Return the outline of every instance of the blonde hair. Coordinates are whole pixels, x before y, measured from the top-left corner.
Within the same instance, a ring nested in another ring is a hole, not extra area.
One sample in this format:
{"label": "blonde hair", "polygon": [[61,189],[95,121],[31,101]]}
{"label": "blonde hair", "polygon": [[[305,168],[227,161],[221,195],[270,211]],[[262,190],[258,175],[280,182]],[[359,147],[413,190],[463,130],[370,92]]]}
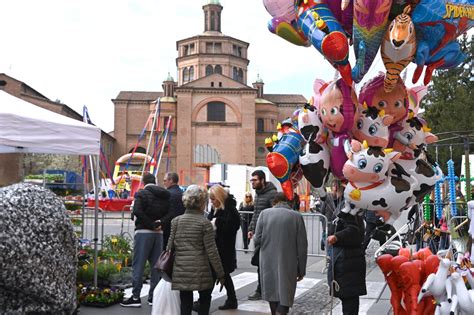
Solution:
{"label": "blonde hair", "polygon": [[220,204],[219,209],[224,209],[225,201],[226,200],[228,196],[228,192],[221,186],[217,184],[218,185],[214,185],[209,189],[209,193],[210,197],[215,198]]}
{"label": "blonde hair", "polygon": [[[250,192],[246,192],[244,196],[244,198],[243,203],[242,201],[243,206],[246,206],[253,205],[253,197],[251,193]],[[249,202],[248,203],[246,198],[245,198],[246,196],[250,196],[250,198],[251,198]]]}

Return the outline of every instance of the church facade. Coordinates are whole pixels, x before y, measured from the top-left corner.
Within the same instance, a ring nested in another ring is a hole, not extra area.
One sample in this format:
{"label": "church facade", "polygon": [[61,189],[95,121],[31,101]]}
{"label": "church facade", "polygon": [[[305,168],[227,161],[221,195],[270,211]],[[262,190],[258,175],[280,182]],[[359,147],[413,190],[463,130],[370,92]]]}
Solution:
{"label": "church facade", "polygon": [[223,34],[221,30],[221,12],[223,8],[217,0],[211,0],[203,7],[205,28],[202,34],[176,41],[178,54],[176,60],[178,75],[176,80],[169,75],[163,83],[163,91],[121,91],[113,101],[115,110],[113,137],[117,140],[114,146],[114,154],[116,158],[133,150],[146,124],[147,132],[138,144],[141,151],[146,150],[151,130],[150,117],[157,109],[159,98],[159,122],[158,133],[162,132],[171,117],[171,127],[169,152],[165,149],[159,169],[158,178],[168,171],[177,172],[180,176],[180,184],[187,185],[192,183],[201,184],[207,181],[205,169],[215,163],[240,164],[255,166],[265,165],[266,151],[263,140],[275,133],[278,122],[290,116],[297,107],[304,105],[306,100],[302,95],[282,94],[264,94],[264,82],[259,77],[250,87],[247,83],[247,68],[250,61],[248,54],[249,43]]}

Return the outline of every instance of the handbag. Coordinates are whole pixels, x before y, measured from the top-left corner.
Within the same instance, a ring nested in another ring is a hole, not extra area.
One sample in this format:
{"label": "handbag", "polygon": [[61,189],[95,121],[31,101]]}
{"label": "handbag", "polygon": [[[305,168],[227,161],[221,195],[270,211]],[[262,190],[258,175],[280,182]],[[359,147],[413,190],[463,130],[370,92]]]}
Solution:
{"label": "handbag", "polygon": [[154,267],[156,269],[164,274],[170,279],[172,279],[172,274],[175,255],[174,250],[164,250],[160,255]]}
{"label": "handbag", "polygon": [[[172,250],[166,250],[161,253],[155,265],[154,266],[155,269],[162,272],[164,276],[165,276],[170,280],[172,279],[172,275],[175,256],[175,252],[174,249],[170,249]],[[177,233],[179,224],[179,220],[177,223],[176,232],[174,233]]]}

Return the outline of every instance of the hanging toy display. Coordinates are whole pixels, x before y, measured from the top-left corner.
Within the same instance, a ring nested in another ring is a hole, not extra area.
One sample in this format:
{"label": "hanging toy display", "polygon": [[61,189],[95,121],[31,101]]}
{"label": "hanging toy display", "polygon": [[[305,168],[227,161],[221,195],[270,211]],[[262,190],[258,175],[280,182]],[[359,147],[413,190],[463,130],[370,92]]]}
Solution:
{"label": "hanging toy display", "polygon": [[435,205],[436,217],[439,219],[441,219],[443,211],[443,205],[441,195],[441,185],[444,181],[444,178],[435,183],[434,191],[435,199]]}
{"label": "hanging toy display", "polygon": [[426,222],[431,222],[432,218],[430,208],[430,195],[428,194],[424,196],[423,211],[423,217]]}
{"label": "hanging toy display", "polygon": [[447,163],[448,171],[448,175],[445,179],[447,180],[449,187],[449,199],[451,211],[451,215],[453,216],[457,216],[458,212],[457,213],[456,196],[455,185],[458,178],[455,176],[454,169],[454,163],[452,159],[450,159]]}

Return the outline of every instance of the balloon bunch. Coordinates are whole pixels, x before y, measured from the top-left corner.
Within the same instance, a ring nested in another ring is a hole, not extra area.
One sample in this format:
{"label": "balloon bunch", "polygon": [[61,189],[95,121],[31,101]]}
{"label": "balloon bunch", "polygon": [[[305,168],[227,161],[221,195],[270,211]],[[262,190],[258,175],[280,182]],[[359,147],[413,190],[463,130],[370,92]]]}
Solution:
{"label": "balloon bunch", "polygon": [[[268,25],[269,31],[296,45],[314,47],[339,71],[344,82],[350,86],[353,81],[360,82],[371,66],[379,49],[387,72],[384,79],[384,88],[387,93],[393,89],[402,72],[412,60],[417,66],[412,82],[417,83],[425,67],[424,85],[428,84],[435,69],[447,69],[456,67],[466,58],[455,39],[474,25],[473,12],[474,0],[310,0],[263,0],[264,6],[273,18]],[[352,69],[348,59],[351,43],[356,59],[355,65]]]}
{"label": "balloon bunch", "polygon": [[432,134],[425,121],[416,115],[419,103],[425,93],[426,89],[415,88],[407,90],[402,80],[398,80],[391,92],[386,92],[384,87],[385,75],[379,74],[363,86],[358,97],[355,92],[343,79],[327,82],[317,79],[313,86],[313,97],[303,108],[296,110],[292,117],[282,123],[278,128],[278,134],[266,140],[267,148],[271,151],[267,157],[267,164],[271,172],[282,184],[283,190],[289,199],[293,199],[293,190],[302,174],[316,189],[324,185],[330,173],[346,183],[344,211],[354,214],[363,209],[377,212],[389,224],[399,216],[401,211],[418,202],[422,202],[424,196],[431,192],[442,173],[438,165],[431,163],[426,152],[426,145],[437,141],[437,137]]}

